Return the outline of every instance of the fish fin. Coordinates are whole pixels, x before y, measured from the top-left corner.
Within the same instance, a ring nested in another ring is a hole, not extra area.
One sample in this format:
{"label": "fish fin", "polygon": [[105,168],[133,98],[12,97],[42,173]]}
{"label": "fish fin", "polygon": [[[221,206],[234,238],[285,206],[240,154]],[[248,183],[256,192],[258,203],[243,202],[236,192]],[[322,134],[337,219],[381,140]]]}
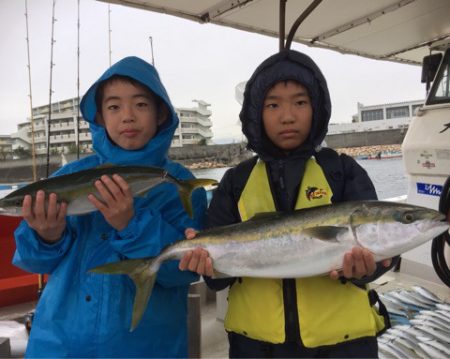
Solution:
{"label": "fish fin", "polygon": [[101,265],[89,270],[90,273],[109,274],[126,274],[133,280],[136,290],[134,301],[130,331],[131,332],[136,328],[139,323],[146,308],[154,286],[159,265],[154,265],[155,259],[153,258],[144,258],[140,259],[132,259]]}
{"label": "fish fin", "polygon": [[337,241],[337,237],[349,231],[347,227],[331,226],[318,226],[316,227],[312,227],[302,230],[303,233],[317,239],[331,241]]}
{"label": "fish fin", "polygon": [[140,266],[142,266],[142,270],[148,266],[148,259],[129,259],[124,261],[112,262],[92,268],[88,271],[92,273],[107,274],[126,274],[128,275],[133,272],[141,269]]}
{"label": "fish fin", "polygon": [[144,272],[141,272],[130,276],[134,283],[136,287],[136,294],[135,294],[130,331],[131,332],[136,328],[142,317],[147,307],[148,302],[152,292],[153,287],[155,283],[157,273],[155,272],[150,275]]}
{"label": "fish fin", "polygon": [[218,182],[212,179],[196,179],[182,180],[176,179],[175,182],[177,184],[179,193],[180,199],[185,210],[188,214],[190,218],[193,218],[192,198],[192,192],[196,189],[201,187],[212,186],[217,186]]}

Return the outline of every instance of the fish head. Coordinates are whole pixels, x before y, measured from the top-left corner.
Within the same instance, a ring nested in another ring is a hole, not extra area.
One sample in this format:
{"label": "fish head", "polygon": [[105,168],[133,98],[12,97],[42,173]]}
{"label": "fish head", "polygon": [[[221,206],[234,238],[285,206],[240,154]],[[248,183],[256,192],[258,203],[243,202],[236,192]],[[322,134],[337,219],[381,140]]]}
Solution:
{"label": "fish head", "polygon": [[22,214],[22,210],[23,196],[10,196],[8,195],[0,200],[0,215],[11,216],[21,216]]}
{"label": "fish head", "polygon": [[351,227],[354,233],[355,238],[359,245],[368,249],[374,254],[377,260],[388,258],[398,255],[414,248],[436,237],[449,229],[449,223],[445,221],[445,216],[436,210],[408,204],[379,201],[365,204],[351,215]]}

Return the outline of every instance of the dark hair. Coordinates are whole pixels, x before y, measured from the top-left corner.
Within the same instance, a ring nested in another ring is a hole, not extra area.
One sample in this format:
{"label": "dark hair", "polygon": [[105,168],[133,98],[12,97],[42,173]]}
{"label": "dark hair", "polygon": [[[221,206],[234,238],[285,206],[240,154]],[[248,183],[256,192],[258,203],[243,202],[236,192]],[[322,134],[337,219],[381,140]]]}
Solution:
{"label": "dark hair", "polygon": [[95,101],[98,113],[101,113],[102,103],[104,95],[104,90],[106,85],[110,84],[116,81],[120,81],[129,83],[134,86],[138,86],[146,88],[153,96],[155,102],[158,116],[163,107],[167,107],[162,99],[158,96],[145,85],[138,81],[133,78],[127,76],[121,75],[114,75],[109,78],[99,83],[96,92],[95,97]]}

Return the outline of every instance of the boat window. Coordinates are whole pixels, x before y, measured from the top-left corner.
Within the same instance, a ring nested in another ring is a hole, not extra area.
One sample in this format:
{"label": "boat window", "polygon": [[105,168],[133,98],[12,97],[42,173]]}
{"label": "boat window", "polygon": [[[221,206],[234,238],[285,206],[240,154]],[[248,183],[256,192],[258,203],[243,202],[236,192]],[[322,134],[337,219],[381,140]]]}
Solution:
{"label": "boat window", "polygon": [[427,99],[427,105],[446,103],[450,103],[450,77],[449,79],[450,71],[450,49],[447,49],[446,53],[437,74],[429,95]]}

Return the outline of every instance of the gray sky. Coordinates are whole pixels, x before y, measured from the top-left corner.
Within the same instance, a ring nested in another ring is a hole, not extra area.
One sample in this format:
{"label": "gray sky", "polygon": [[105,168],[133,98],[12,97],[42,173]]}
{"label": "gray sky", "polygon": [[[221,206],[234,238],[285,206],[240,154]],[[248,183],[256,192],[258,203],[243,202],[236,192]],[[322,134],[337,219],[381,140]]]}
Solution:
{"label": "gray sky", "polygon": [[[240,107],[235,98],[235,86],[240,82],[247,80],[260,62],[278,50],[278,39],[209,24],[204,25],[166,15],[111,4],[112,56],[113,63],[126,56],[135,55],[151,61],[150,35],[153,39],[153,49],[156,66],[175,107],[194,107],[193,99],[201,99],[211,104],[214,142],[239,141],[242,137],[238,119]],[[318,63],[328,81],[333,106],[332,123],[351,122],[351,116],[357,112],[357,101],[366,105],[424,99],[425,87],[420,82],[421,67],[372,60],[294,44],[292,48],[306,53]],[[18,123],[23,122],[30,116],[30,109],[26,45],[25,0],[0,0],[0,134],[9,134],[16,131]],[[77,0],[57,0],[55,10],[55,41],[53,55],[53,86],[52,102],[77,96]],[[109,65],[108,28],[108,5],[94,0],[81,0],[80,17],[80,96],[94,82]],[[49,100],[50,70],[50,49],[52,0],[28,0],[28,12],[33,106],[47,105]]]}

